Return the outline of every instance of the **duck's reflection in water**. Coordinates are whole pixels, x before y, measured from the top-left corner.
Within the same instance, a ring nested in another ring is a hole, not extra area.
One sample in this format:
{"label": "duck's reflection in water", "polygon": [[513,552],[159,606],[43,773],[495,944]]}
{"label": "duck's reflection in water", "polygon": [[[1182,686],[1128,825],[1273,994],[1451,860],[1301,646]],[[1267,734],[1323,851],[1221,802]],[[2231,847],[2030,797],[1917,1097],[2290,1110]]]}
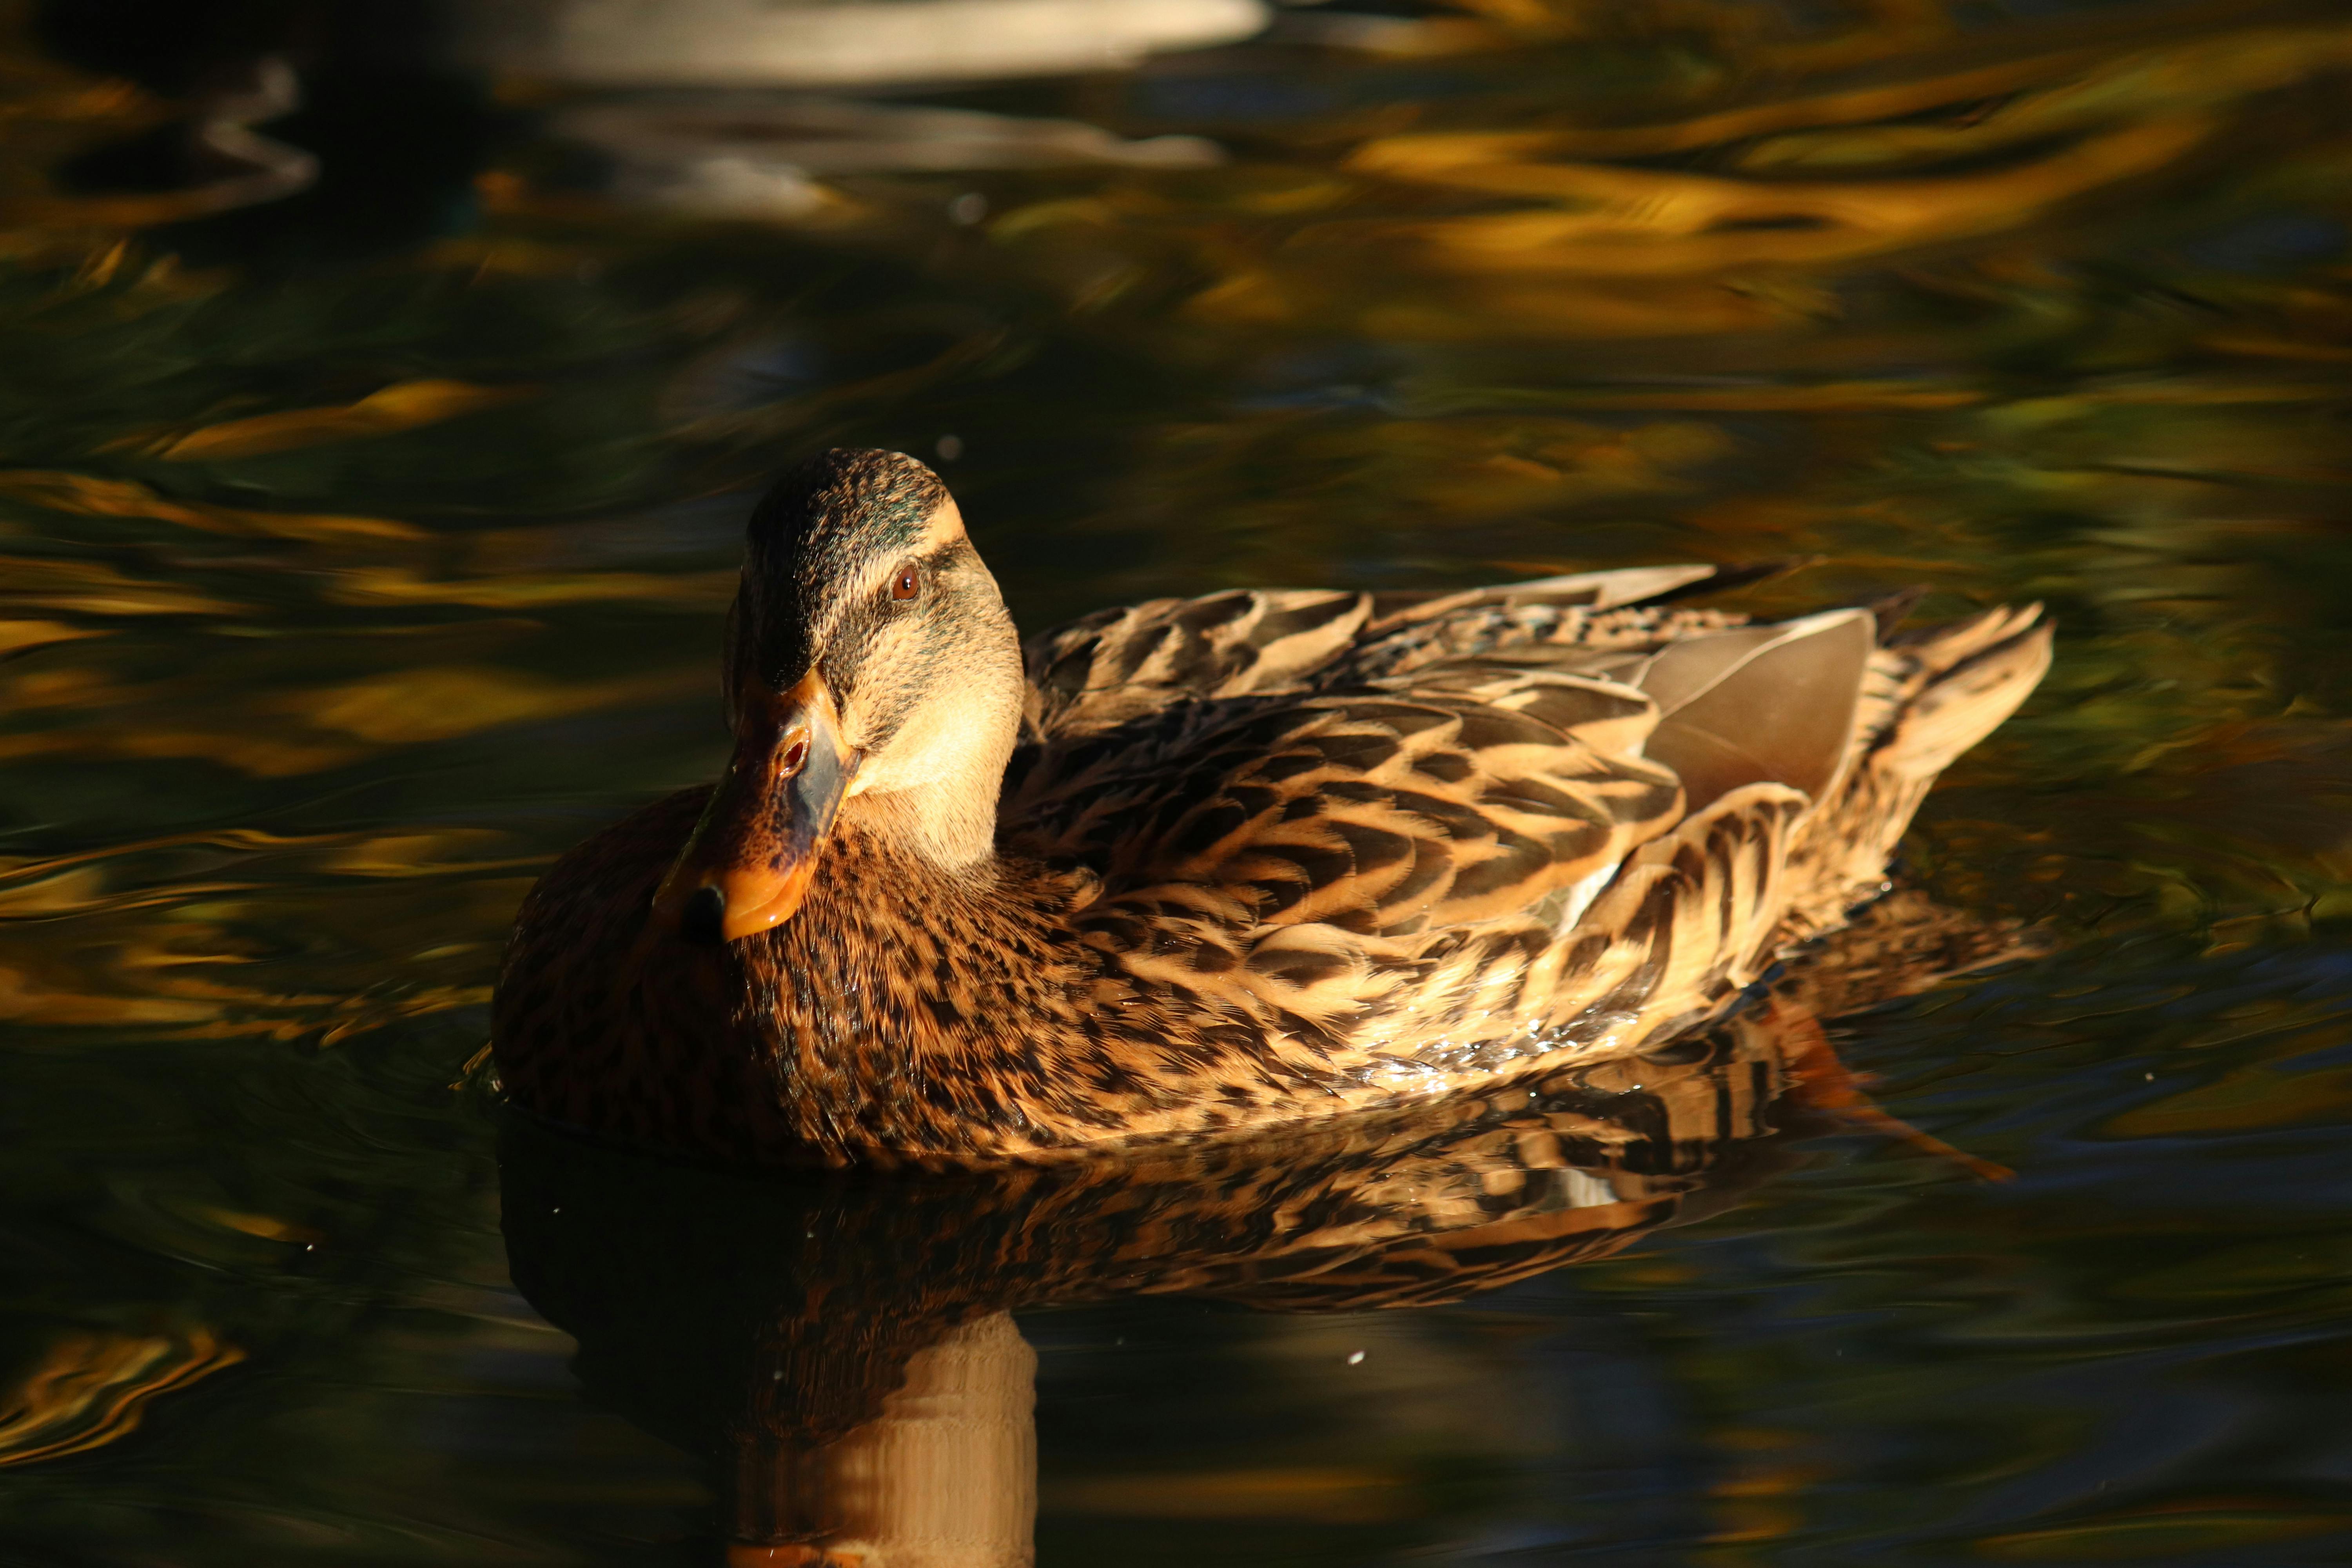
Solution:
{"label": "duck's reflection in water", "polygon": [[861,1568],[1007,1568],[1031,1563],[1037,1471],[1034,1412],[1036,1356],[1004,1310],[946,1328],[903,1362],[900,1386],[881,1397],[868,1416],[831,1441],[811,1442],[761,1433],[735,1448],[732,1564],[857,1564]]}
{"label": "duck's reflection in water", "polygon": [[1770,1110],[1793,1083],[1784,1031],[1745,1018],[1672,1055],[1622,1060],[1505,1093],[1265,1140],[1042,1169],[917,1176],[734,1177],[589,1145],[515,1120],[504,1147],[505,1226],[514,1281],[542,1313],[579,1340],[576,1369],[593,1396],[677,1443],[712,1453],[731,1482],[736,1562],[971,1568],[1027,1563],[1034,1507],[1034,1354],[1013,1324],[1011,1309],[1146,1292],[1188,1292],[1297,1311],[1440,1303],[1621,1247],[1654,1228],[1716,1208],[1773,1163]]}
{"label": "duck's reflection in water", "polygon": [[[990,1568],[1029,1563],[1036,1488],[1033,1352],[1012,1322],[1013,1309],[1176,1291],[1297,1312],[1440,1304],[1624,1247],[1653,1230],[1715,1212],[1783,1162],[1782,1136],[1816,1105],[1844,1106],[1852,1097],[1809,1014],[1769,1004],[1662,1052],[1559,1073],[1508,1090],[1260,1138],[1049,1166],[941,1174],[737,1175],[665,1163],[510,1120],[503,1150],[504,1221],[514,1282],[541,1312],[580,1342],[575,1369],[592,1397],[674,1442],[711,1455],[727,1487],[731,1562],[893,1568]],[[1915,989],[1920,964],[1878,951],[1873,992]]]}

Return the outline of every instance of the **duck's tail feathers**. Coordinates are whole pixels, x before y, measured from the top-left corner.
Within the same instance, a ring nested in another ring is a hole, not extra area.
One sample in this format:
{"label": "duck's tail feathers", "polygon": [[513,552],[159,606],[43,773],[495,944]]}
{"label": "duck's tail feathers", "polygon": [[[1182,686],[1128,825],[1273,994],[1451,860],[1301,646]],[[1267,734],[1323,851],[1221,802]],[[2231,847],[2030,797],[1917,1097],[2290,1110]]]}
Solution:
{"label": "duck's tail feathers", "polygon": [[1841,923],[1850,910],[1884,890],[1886,866],[1920,803],[1943,771],[2009,718],[2038,684],[2052,661],[2052,630],[2039,605],[1991,609],[1969,619],[1904,637],[1874,654],[1870,685],[1857,716],[1854,752],[1839,784],[1822,798],[1790,846],[1791,884],[1804,891],[1793,903],[1782,934],[1785,941],[1806,940]]}
{"label": "duck's tail feathers", "polygon": [[2052,661],[2053,631],[2039,604],[2000,607],[1895,644],[1887,651],[1906,657],[1915,665],[1907,684],[1916,694],[1900,708],[1877,750],[1885,753],[1883,763],[1932,778],[2010,717],[2043,678]]}

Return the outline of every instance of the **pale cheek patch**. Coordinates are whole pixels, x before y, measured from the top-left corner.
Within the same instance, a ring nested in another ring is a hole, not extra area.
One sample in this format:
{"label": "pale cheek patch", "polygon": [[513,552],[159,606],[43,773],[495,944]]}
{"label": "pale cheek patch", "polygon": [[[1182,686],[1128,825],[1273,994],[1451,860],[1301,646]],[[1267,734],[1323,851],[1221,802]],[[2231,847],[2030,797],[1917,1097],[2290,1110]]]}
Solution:
{"label": "pale cheek patch", "polygon": [[[1004,752],[1008,706],[1017,712],[1018,690],[1007,691],[982,654],[960,647],[942,655],[936,648],[907,654],[914,663],[904,681],[887,700],[904,703],[890,715],[890,732],[878,734],[858,772],[856,792],[877,794],[954,783],[980,767],[992,787]],[[881,718],[878,702],[870,710]]]}
{"label": "pale cheek patch", "polygon": [[881,777],[889,770],[871,768],[917,739],[923,711],[941,705],[937,695],[926,701],[926,693],[938,678],[925,627],[912,618],[882,624],[872,631],[856,655],[854,667],[861,673],[845,708],[845,740],[868,756],[869,767],[861,769],[859,790],[871,787],[867,774]]}

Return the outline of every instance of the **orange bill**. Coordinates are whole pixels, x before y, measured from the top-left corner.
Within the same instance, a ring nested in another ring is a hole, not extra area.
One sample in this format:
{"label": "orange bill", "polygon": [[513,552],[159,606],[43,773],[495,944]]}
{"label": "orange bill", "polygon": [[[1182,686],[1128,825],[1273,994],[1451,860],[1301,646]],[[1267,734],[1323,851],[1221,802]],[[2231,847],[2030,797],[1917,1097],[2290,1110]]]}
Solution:
{"label": "orange bill", "polygon": [[656,920],[696,942],[715,944],[767,931],[793,916],[814,873],[816,856],[856,765],[857,756],[842,746],[835,700],[814,669],[782,694],[754,690],[740,704],[735,751],[683,853],[655,894]]}

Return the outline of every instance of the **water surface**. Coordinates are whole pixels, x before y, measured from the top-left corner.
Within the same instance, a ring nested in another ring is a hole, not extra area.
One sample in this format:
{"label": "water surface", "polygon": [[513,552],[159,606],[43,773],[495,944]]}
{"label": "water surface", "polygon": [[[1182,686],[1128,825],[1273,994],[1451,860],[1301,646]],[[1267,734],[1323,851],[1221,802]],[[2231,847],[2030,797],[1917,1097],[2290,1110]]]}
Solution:
{"label": "water surface", "polygon": [[[12,9],[0,85],[0,1561],[43,1564],[712,1563],[742,1521],[708,1390],[787,1362],[670,1363],[795,1317],[825,1280],[878,1325],[943,1279],[1003,1279],[956,1249],[996,1195],[911,1205],[646,1175],[609,1255],[701,1218],[722,1267],[706,1321],[580,1319],[560,1237],[501,1223],[500,1115],[472,1059],[508,921],[549,857],[653,794],[709,776],[724,755],[714,658],[749,486],[824,445],[887,445],[937,459],[1025,628],[1140,596],[1244,584],[1444,585],[1654,560],[1806,561],[1742,598],[1771,614],[1924,584],[1923,615],[2038,597],[2062,637],[2042,692],[1928,800],[1900,876],[1969,921],[2035,924],[2045,952],[1834,1021],[1832,1040],[1892,1112],[2018,1175],[2003,1184],[1770,1098],[1690,1139],[1621,1083],[1575,1115],[1640,1118],[1660,1163],[1627,1175],[1591,1148],[1547,1213],[1661,1198],[1611,1239],[1447,1300],[1244,1289],[1232,1271],[1265,1237],[1214,1230],[1200,1271],[1136,1266],[1083,1204],[986,1233],[1034,1238],[1022,1290],[956,1287],[1034,1351],[1037,1556],[1043,1563],[2330,1563],[2352,1558],[2352,26],[2334,5],[1481,3],[1285,10],[1262,37],[1087,75],[830,95],[621,89],[457,69],[398,35],[297,49],[308,106],[260,129],[317,162],[308,187],[264,202],[179,158],[215,77],[62,61]],[[509,1147],[509,1187],[608,1180]],[[779,1247],[780,1205],[809,1205],[823,1255]]]}

